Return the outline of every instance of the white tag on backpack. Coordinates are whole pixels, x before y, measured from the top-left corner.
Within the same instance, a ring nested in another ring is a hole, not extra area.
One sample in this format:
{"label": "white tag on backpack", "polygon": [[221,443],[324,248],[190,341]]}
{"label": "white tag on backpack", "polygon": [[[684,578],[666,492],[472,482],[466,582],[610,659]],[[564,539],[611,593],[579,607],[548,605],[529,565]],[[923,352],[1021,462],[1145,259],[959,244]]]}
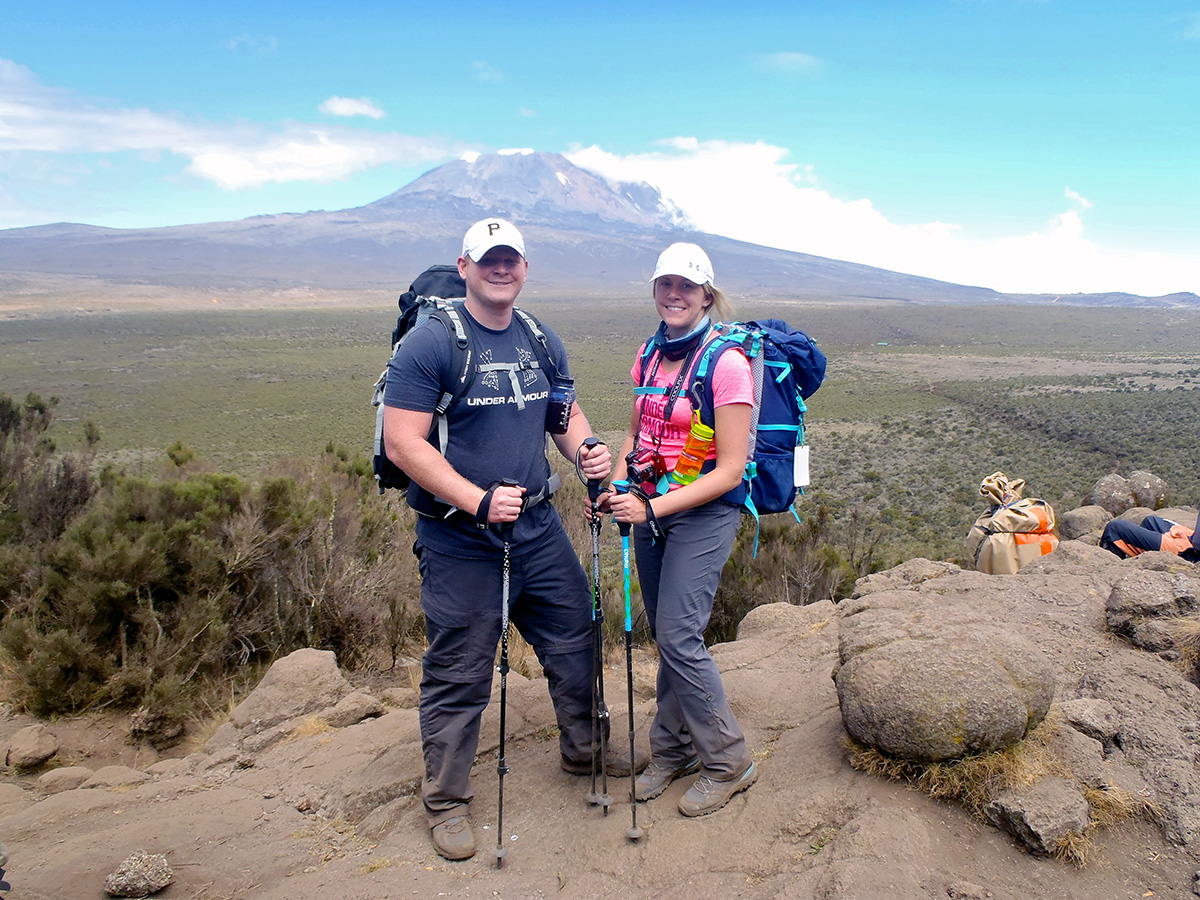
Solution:
{"label": "white tag on backpack", "polygon": [[794,486],[799,487],[809,486],[810,482],[810,476],[809,463],[810,459],[809,448],[807,444],[796,446],[794,456]]}

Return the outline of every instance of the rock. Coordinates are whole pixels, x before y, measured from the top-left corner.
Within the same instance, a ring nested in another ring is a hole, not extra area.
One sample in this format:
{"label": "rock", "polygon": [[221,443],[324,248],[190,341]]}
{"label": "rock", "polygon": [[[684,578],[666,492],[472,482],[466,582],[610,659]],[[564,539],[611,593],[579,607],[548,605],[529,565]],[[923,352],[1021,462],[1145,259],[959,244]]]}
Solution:
{"label": "rock", "polygon": [[165,856],[161,854],[151,854],[143,850],[138,850],[128,857],[115,872],[111,873],[105,880],[105,891],[113,897],[140,898],[148,896],[161,890],[174,882],[175,876]]}
{"label": "rock", "polygon": [[1101,533],[1104,525],[1114,517],[1104,507],[1097,505],[1088,505],[1067,511],[1058,518],[1058,527],[1060,538],[1065,541],[1078,539],[1090,533]]}
{"label": "rock", "polygon": [[335,653],[306,648],[296,651],[274,662],[255,690],[232,711],[231,720],[239,730],[254,732],[267,729],[286,720],[314,713],[337,704],[341,699],[352,692],[352,688],[337,668]]}
{"label": "rock", "polygon": [[144,741],[158,751],[176,744],[184,734],[184,724],[177,714],[159,710],[153,711],[143,706],[133,713],[130,724],[130,737],[135,741]]}
{"label": "rock", "polygon": [[1021,739],[1046,716],[1054,693],[1054,677],[1034,647],[1014,634],[1001,631],[984,621],[947,623],[940,620],[938,605],[921,604],[914,593],[890,592],[844,603],[839,650],[840,666],[834,675],[845,729],[855,740],[892,756],[919,761],[939,761],[1000,749]]}
{"label": "rock", "polygon": [[1083,835],[1089,822],[1089,807],[1079,785],[1063,778],[1049,777],[1027,788],[1005,792],[985,807],[985,815],[999,827],[1011,833],[1033,852],[1041,854],[1052,854],[1069,835]]}
{"label": "rock", "polygon": [[1167,483],[1150,472],[1138,471],[1131,474],[1127,480],[1138,506],[1147,507],[1153,510],[1163,507],[1166,501]]}
{"label": "rock", "polygon": [[1110,474],[1101,478],[1084,498],[1084,505],[1096,505],[1102,507],[1113,516],[1117,516],[1136,505],[1133,492],[1127,480],[1117,474]]}
{"label": "rock", "polygon": [[36,783],[39,790],[46,795],[54,794],[78,788],[84,784],[93,774],[92,770],[81,766],[72,766],[50,770],[39,777]]}
{"label": "rock", "polygon": [[59,746],[56,736],[40,723],[22,729],[13,735],[6,756],[6,764],[18,769],[33,769],[43,764],[57,754]]}
{"label": "rock", "polygon": [[184,773],[188,767],[184,759],[171,758],[158,761],[146,767],[146,772],[153,776],[157,775],[170,777],[170,776]]}
{"label": "rock", "polygon": [[961,568],[953,563],[918,558],[914,558],[885,571],[865,576],[856,580],[852,598],[857,598],[873,592],[901,589],[905,587],[914,587],[932,579],[961,572]]}
{"label": "rock", "polygon": [[143,772],[121,765],[104,766],[98,770],[79,787],[86,789],[136,786],[151,780],[151,776]]}
{"label": "rock", "polygon": [[389,706],[405,709],[416,709],[419,704],[419,689],[407,687],[392,687],[382,690],[381,695],[382,702]]}
{"label": "rock", "polygon": [[1120,723],[1117,711],[1109,701],[1085,698],[1061,703],[1057,707],[1067,722],[1076,730],[1085,735],[1099,741],[1107,748],[1114,744],[1120,731]]}
{"label": "rock", "polygon": [[344,697],[334,706],[321,712],[318,716],[319,720],[332,727],[338,728],[347,727],[369,718],[373,718],[383,715],[386,711],[382,703],[376,698],[364,693],[356,691]]}
{"label": "rock", "polygon": [[1106,604],[1106,619],[1109,630],[1125,637],[1139,647],[1155,652],[1173,647],[1174,639],[1171,630],[1162,620],[1195,615],[1200,609],[1200,579],[1191,572],[1156,571],[1144,567],[1143,557],[1169,557],[1178,561],[1172,554],[1145,553],[1135,559],[1136,566],[1114,583]]}

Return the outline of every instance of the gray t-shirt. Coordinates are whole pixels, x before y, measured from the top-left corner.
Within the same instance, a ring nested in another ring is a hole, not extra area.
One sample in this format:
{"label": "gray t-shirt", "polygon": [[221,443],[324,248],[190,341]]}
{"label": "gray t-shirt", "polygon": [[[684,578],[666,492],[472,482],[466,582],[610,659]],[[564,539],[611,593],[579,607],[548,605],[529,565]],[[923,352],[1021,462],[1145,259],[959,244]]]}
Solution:
{"label": "gray t-shirt", "polygon": [[[510,375],[504,371],[475,372],[467,392],[453,403],[447,414],[448,444],[445,456],[457,472],[483,489],[505,478],[513,478],[532,495],[542,490],[551,473],[546,454],[545,418],[548,404],[549,378],[539,367],[528,367],[539,360],[525,327],[516,318],[501,332],[482,326],[462,307],[458,308],[465,327],[469,328],[474,365],[517,363],[527,367],[516,373],[525,408],[518,408]],[[451,337],[441,322],[431,319],[410,333],[390,362],[383,403],[389,406],[431,413],[455,376]],[[418,515],[417,534],[420,543],[438,552],[470,558],[487,558],[502,555],[504,545],[495,528],[478,529],[471,516],[460,512],[446,519]],[[512,552],[519,555],[532,549],[561,522],[551,503],[543,502],[523,512],[516,523],[511,544]],[[551,356],[562,376],[569,376],[565,350],[559,337],[543,325]]]}

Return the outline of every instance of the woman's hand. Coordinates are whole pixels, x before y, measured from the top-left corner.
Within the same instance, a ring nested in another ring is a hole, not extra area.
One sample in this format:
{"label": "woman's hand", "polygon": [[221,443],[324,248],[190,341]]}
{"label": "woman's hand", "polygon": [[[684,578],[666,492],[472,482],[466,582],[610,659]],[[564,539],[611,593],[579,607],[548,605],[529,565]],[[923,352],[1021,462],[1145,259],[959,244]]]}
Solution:
{"label": "woman's hand", "polygon": [[632,493],[611,493],[609,497],[609,506],[617,522],[637,525],[647,523],[646,506],[648,502]]}

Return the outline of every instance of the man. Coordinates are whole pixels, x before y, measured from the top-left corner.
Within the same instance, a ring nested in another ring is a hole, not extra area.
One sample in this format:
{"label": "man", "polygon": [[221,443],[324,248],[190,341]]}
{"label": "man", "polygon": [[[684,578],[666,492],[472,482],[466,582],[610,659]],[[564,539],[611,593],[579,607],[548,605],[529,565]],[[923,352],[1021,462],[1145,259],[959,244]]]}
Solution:
{"label": "man", "polygon": [[[453,371],[452,336],[440,322],[429,322],[410,333],[392,360],[385,393],[384,438],[387,455],[412,478],[408,501],[418,513],[417,545],[428,646],[423,659],[420,717],[425,763],[423,800],[435,850],[447,859],[466,859],[476,851],[468,807],[473,797],[469,776],[478,745],[480,719],[490,695],[495,654],[501,630],[503,532],[511,535],[510,620],[533,647],[545,671],[559,727],[563,770],[588,775],[592,766],[592,634],[590,585],[549,497],[551,476],[545,441],[550,373],[543,370],[528,327],[514,315],[514,305],[529,272],[522,235],[510,222],[486,218],[467,230],[457,267],[467,286],[460,318],[469,331],[475,371],[468,390],[447,411],[445,457],[429,439],[437,403],[459,373]],[[592,431],[581,409],[573,402],[566,433],[552,435],[559,452],[589,479],[605,479],[612,467],[606,445],[584,446]],[[568,377],[565,349],[558,336],[544,327],[552,368]],[[608,773],[628,776],[630,763],[609,753]]]}

